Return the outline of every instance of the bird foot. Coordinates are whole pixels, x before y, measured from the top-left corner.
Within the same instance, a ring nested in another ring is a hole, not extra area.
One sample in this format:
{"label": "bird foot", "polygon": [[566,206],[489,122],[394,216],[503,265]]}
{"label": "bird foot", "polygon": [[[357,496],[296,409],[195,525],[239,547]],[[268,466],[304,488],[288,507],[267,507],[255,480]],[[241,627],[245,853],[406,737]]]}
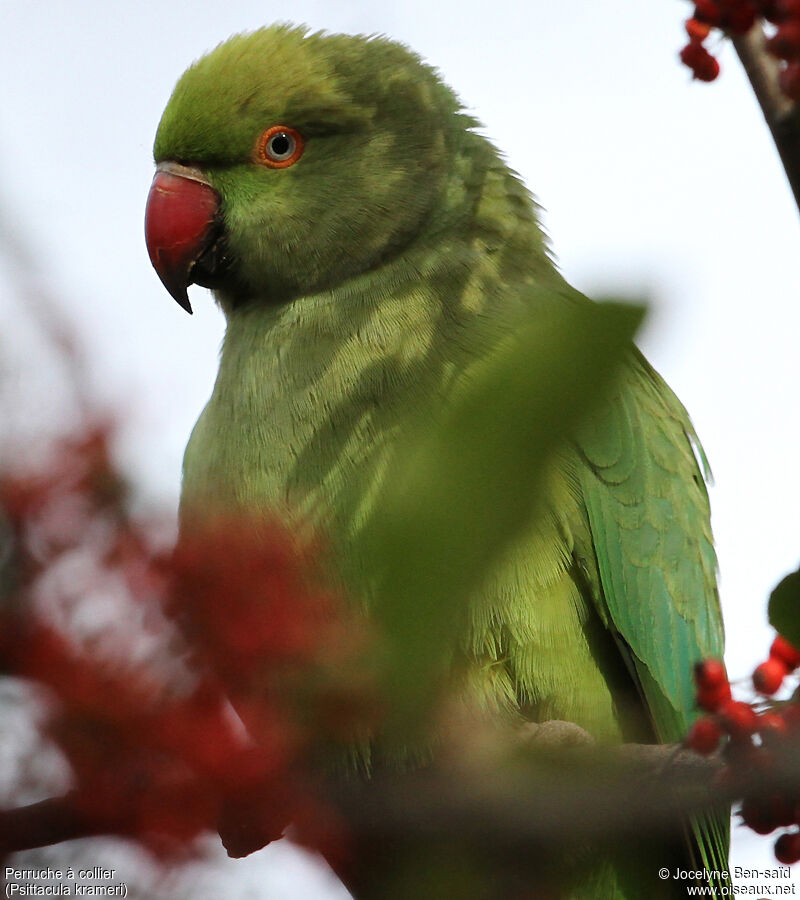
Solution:
{"label": "bird foot", "polygon": [[526,722],[520,729],[520,736],[523,742],[536,746],[543,747],[584,746],[594,744],[594,739],[590,733],[576,724],[568,721],[558,720],[551,720],[540,723]]}

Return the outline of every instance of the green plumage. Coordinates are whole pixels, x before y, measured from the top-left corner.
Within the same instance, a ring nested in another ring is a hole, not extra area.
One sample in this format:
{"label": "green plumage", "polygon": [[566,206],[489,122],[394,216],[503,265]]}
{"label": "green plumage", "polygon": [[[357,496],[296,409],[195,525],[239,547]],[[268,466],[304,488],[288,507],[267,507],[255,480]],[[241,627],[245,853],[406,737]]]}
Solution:
{"label": "green plumage", "polygon": [[[284,26],[233,38],[193,65],[179,81],[158,129],[154,157],[199,167],[219,193],[236,280],[215,293],[228,319],[217,383],[186,450],[182,509],[185,521],[220,504],[276,509],[298,527],[320,528],[335,541],[351,574],[363,566],[347,553],[371,518],[393,449],[416,411],[435,398],[447,403],[513,329],[520,315],[537,316],[553,305],[590,303],[562,280],[549,257],[531,197],[432,70],[406,49],[384,39],[315,34]],[[721,653],[723,640],[706,490],[692,427],[676,396],[634,350],[613,394],[558,457],[547,479],[546,510],[513,546],[471,607],[467,653],[472,660],[470,682],[481,702],[508,717],[571,720],[604,741],[681,739],[693,716],[692,663]],[[253,147],[264,129],[275,124],[293,127],[306,139],[304,155],[290,168],[272,169],[253,161]],[[587,897],[660,897],[656,859],[636,889],[608,867]],[[723,869],[727,827],[697,826],[702,863]]]}

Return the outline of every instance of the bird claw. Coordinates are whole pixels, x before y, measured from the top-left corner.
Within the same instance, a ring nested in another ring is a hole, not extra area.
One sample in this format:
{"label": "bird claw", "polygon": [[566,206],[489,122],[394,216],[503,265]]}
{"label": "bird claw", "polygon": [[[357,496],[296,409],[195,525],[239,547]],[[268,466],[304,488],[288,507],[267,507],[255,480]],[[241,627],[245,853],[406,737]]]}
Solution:
{"label": "bird claw", "polygon": [[589,732],[572,722],[560,720],[551,720],[540,723],[527,722],[520,729],[520,736],[523,742],[540,747],[585,746],[594,744],[595,740]]}

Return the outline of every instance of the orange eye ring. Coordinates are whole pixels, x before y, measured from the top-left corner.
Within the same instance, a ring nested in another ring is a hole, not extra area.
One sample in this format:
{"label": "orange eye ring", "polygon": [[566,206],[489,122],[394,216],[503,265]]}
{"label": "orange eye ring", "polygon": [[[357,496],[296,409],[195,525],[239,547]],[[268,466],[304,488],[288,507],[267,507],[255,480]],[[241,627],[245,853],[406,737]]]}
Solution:
{"label": "orange eye ring", "polygon": [[256,161],[272,168],[286,168],[294,164],[302,156],[304,148],[304,139],[296,129],[283,125],[274,125],[265,130],[259,137],[256,145],[255,152]]}

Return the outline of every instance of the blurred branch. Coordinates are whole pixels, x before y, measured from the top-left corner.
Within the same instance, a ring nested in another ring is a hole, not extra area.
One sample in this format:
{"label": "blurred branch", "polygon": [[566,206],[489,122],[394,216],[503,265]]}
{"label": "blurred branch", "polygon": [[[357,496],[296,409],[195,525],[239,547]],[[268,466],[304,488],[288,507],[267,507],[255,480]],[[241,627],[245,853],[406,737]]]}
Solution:
{"label": "blurred branch", "polygon": [[779,61],[766,50],[766,37],[761,24],[756,24],[746,34],[732,37],[733,44],[754,92],[771,133],[797,205],[800,211],[800,111],[798,104],[787,98],[779,86]]}
{"label": "blurred branch", "polygon": [[70,795],[61,797],[51,798],[32,804],[8,810],[0,810],[0,857],[10,853],[55,844],[70,840],[106,833],[112,833],[116,830],[108,822],[103,826],[91,821],[76,810]]}
{"label": "blurred branch", "polygon": [[[498,876],[517,875],[528,891],[534,883],[549,897],[547,885],[556,885],[593,851],[640,845],[667,846],[691,816],[725,806],[731,798],[751,795],[772,796],[774,791],[796,791],[800,780],[800,760],[789,751],[769,769],[747,768],[733,772],[720,756],[703,757],[676,745],[627,745],[613,749],[570,748],[550,757],[550,765],[541,766],[532,758],[516,769],[506,765],[484,766],[465,773],[433,767],[406,773],[386,773],[369,780],[336,785],[331,792],[336,808],[346,821],[355,853],[343,861],[325,854],[333,869],[355,897],[381,897],[380,888],[386,877],[380,871],[405,852],[413,869],[420,853],[434,859],[444,858],[454,846],[462,849],[461,860],[483,859]],[[491,898],[509,896],[501,887]]]}
{"label": "blurred branch", "polygon": [[[521,844],[553,844],[587,840],[600,841],[645,833],[658,834],[687,814],[701,812],[729,799],[721,795],[716,776],[726,765],[719,756],[703,757],[678,745],[630,745],[614,748],[572,747],[527,753],[518,758],[519,765],[497,765],[443,768],[437,765],[408,772],[381,772],[369,779],[328,780],[322,784],[322,794],[345,819],[354,837],[383,835],[391,837],[477,841],[486,847],[506,850]],[[0,812],[0,845],[7,853],[103,833],[125,834],[126,822],[94,821],[76,812],[70,795]],[[749,789],[780,786],[800,776],[800,761],[782,761],[771,770],[733,785],[737,796]]]}
{"label": "blurred branch", "polygon": [[330,793],[352,829],[366,834],[385,833],[467,841],[505,848],[522,844],[554,844],[588,840],[601,841],[630,834],[657,833],[674,826],[676,819],[714,807],[724,800],[716,786],[715,777],[725,766],[719,756],[703,757],[678,745],[626,745],[612,749],[570,748],[546,754],[542,769],[538,753],[531,758],[533,769],[525,763],[516,769],[504,766],[452,772],[437,766],[405,773],[382,774],[368,780],[332,786]]}

